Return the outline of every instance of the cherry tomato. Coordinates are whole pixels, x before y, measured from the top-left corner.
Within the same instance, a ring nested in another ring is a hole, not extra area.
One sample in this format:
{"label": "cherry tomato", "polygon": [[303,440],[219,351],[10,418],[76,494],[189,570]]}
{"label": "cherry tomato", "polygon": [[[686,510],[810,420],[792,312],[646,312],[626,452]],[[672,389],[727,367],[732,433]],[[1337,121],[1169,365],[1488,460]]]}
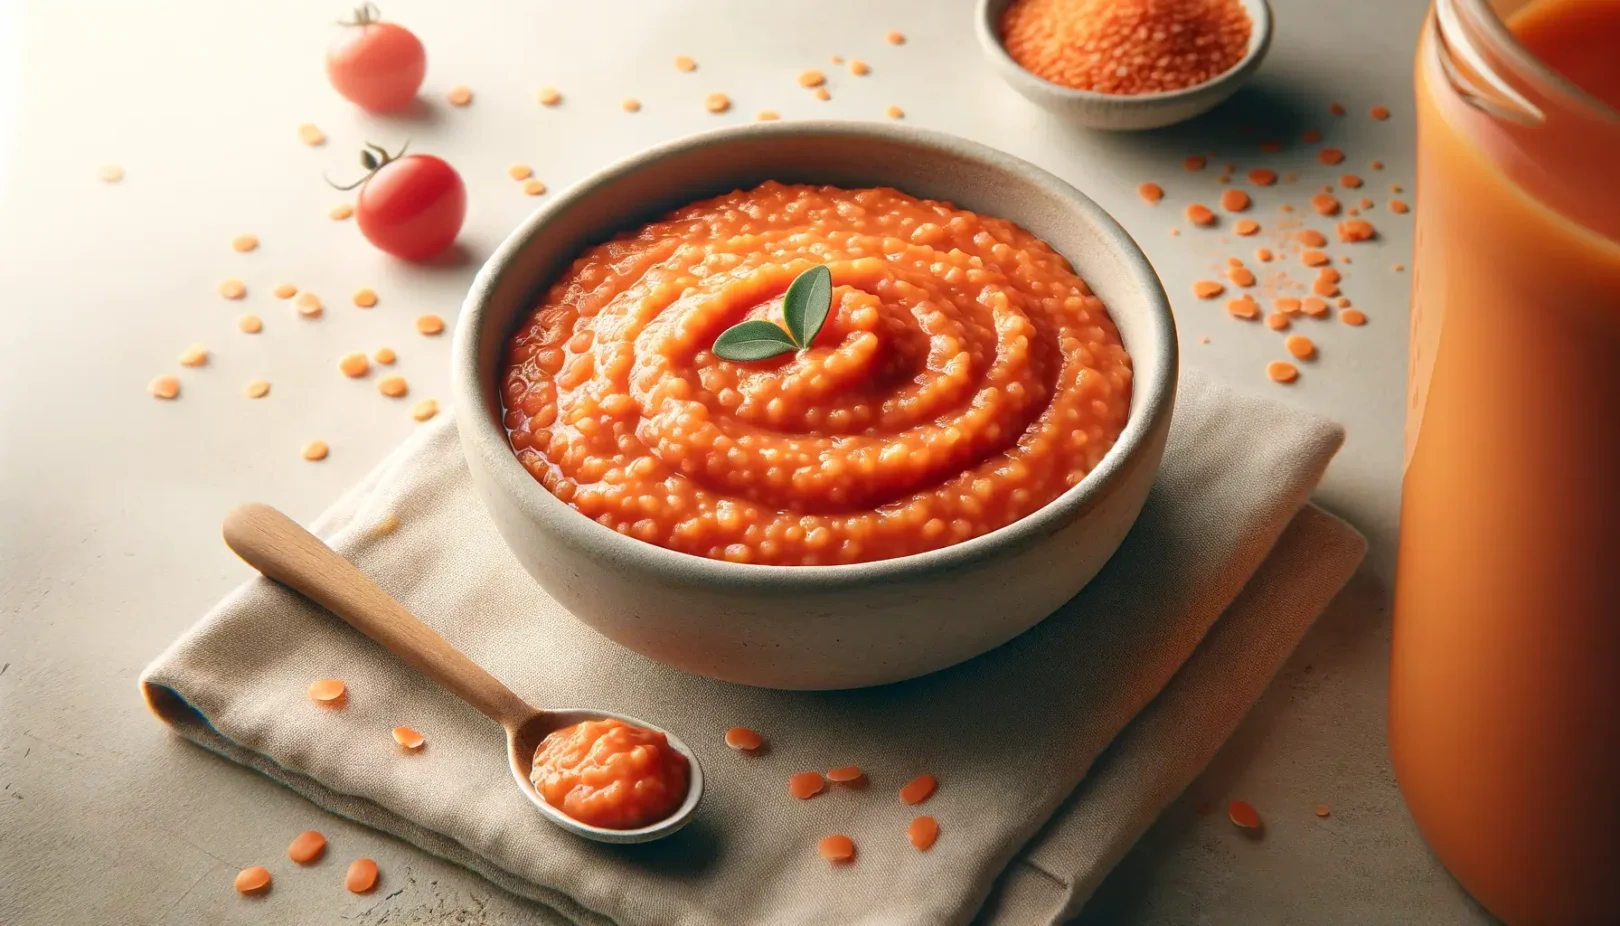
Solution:
{"label": "cherry tomato", "polygon": [[343,23],[345,30],[329,46],[326,57],[327,73],[332,84],[342,96],[370,111],[385,112],[400,109],[414,100],[423,80],[426,64],[424,46],[412,32],[397,24],[381,22],[379,10],[368,3],[355,10],[353,21]]}
{"label": "cherry tomato", "polygon": [[458,173],[442,159],[430,155],[416,154],[392,158],[385,156],[361,186],[356,205],[356,216],[361,233],[378,249],[406,260],[419,261],[433,257],[450,246],[458,235],[466,213],[466,189]]}

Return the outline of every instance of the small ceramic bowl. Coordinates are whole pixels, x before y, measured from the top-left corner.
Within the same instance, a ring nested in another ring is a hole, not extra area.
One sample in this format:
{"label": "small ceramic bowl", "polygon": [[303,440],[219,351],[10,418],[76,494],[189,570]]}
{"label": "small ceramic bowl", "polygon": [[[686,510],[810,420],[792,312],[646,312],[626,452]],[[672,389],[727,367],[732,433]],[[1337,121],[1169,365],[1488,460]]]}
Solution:
{"label": "small ceramic bowl", "polygon": [[[460,437],[474,486],[508,546],[549,595],[602,634],[659,662],[707,676],[760,686],[799,689],[849,688],[891,682],[934,671],[983,653],[1032,627],[1079,591],[1110,557],[1138,515],[1161,461],[1177,380],[1177,336],[1160,280],[1130,236],[1095,203],[1058,178],[1016,158],[959,138],[907,127],[855,122],[778,122],[722,128],[656,147],[610,167],[559,194],[514,231],[478,274],[457,321],[452,377]],[[519,462],[507,442],[498,389],[508,338],[557,274],[587,247],[695,200],[770,180],[859,187],[884,185],[1018,223],[1063,254],[1106,304],[1133,359],[1134,383],[1129,422],[1095,471],[1051,503],[1013,524],[953,546],[889,560],[838,566],[774,566],[730,563],[689,555],[632,539],[587,518],[546,491]]]}
{"label": "small ceramic bowl", "polygon": [[982,49],[997,73],[1020,94],[1038,105],[1085,127],[1109,130],[1143,130],[1167,126],[1198,116],[1231,97],[1258,68],[1270,44],[1273,20],[1267,0],[1239,0],[1251,19],[1252,27],[1247,52],[1231,69],[1204,83],[1182,90],[1125,96],[1079,90],[1052,83],[1029,72],[1010,57],[1001,42],[1000,17],[1013,0],[977,0],[976,29]]}

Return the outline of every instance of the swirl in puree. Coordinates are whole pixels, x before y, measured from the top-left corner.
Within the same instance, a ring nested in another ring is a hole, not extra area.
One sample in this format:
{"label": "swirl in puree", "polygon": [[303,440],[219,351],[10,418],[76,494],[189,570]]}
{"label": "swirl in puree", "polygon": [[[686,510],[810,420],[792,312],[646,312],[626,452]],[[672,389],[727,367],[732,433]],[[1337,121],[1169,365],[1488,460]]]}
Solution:
{"label": "swirl in puree", "polygon": [[[1056,498],[1098,465],[1126,424],[1132,388],[1132,366],[1105,306],[1051,247],[1012,223],[884,188],[850,189],[770,183],[695,203],[583,253],[559,278],[512,338],[501,385],[509,441],[522,464],[556,497],[601,524],[637,539],[691,554],[743,563],[814,566],[881,560],[959,543],[1016,521]],[[834,285],[830,315],[809,349],[747,364],[720,359],[711,349],[719,333],[747,318],[781,323],[783,295],[798,274],[818,264],[829,267]]]}

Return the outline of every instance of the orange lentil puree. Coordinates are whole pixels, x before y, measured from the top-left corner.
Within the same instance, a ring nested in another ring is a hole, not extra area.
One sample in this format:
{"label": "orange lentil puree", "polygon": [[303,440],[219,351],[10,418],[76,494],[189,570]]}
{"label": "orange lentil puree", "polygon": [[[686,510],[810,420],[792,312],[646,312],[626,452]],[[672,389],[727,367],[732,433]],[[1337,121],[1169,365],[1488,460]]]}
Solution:
{"label": "orange lentil puree", "polygon": [[1019,65],[1042,79],[1071,88],[1109,94],[1131,95],[1176,90],[1201,84],[1233,68],[1247,52],[1253,22],[1238,0],[1014,0],[1001,15],[1000,30],[1006,51]]}
{"label": "orange lentil puree", "polygon": [[[510,343],[502,389],[509,440],[522,464],[555,496],[604,525],[647,542],[705,557],[763,564],[810,565],[881,560],[954,544],[1014,522],[1056,498],[1099,464],[1126,424],[1132,388],[1132,366],[1105,306],[1052,248],[1013,224],[884,188],[853,190],[772,183],[683,207],[664,219],[584,252],[553,286]],[[709,350],[720,332],[745,319],[781,319],[783,294],[795,276],[819,262],[830,267],[834,287],[831,312],[812,348],[749,364],[720,360]]]}
{"label": "orange lentil puree", "polygon": [[686,798],[690,772],[686,758],[670,746],[664,733],[637,728],[615,719],[581,722],[547,734],[535,753],[531,781],[546,802],[574,819],[587,824],[609,829],[635,829],[663,820],[676,810]]}

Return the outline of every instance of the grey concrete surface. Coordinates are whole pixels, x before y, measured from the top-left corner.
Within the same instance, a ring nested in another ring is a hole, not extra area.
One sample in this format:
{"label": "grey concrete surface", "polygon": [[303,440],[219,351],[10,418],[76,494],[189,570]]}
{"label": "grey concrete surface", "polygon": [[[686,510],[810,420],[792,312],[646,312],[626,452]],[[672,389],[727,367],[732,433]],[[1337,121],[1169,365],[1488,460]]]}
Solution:
{"label": "grey concrete surface", "polygon": [[[1318,497],[1370,537],[1372,555],[1211,768],[1144,838],[1081,917],[1090,924],[1469,924],[1489,921],[1432,859],[1403,811],[1384,743],[1386,660],[1400,471],[1407,305],[1410,222],[1381,211],[1388,183],[1412,185],[1410,59],[1425,6],[1416,0],[1276,0],[1276,41],[1257,79],[1232,102],[1193,124],[1149,135],[1101,136],[1060,124],[1004,86],[979,57],[966,0],[516,3],[392,0],[385,12],[416,30],[429,46],[426,104],[404,122],[361,116],[326,87],[320,55],[344,2],[0,3],[0,728],[0,922],[11,924],[369,923],[546,923],[548,916],[425,854],[319,812],[287,791],[173,738],[147,715],[134,686],[140,668],[248,572],[218,542],[220,517],[236,502],[257,498],[308,520],[414,427],[407,410],[335,371],[341,352],[393,345],[415,397],[446,398],[448,340],[417,336],[410,321],[424,310],[452,317],[478,262],[533,205],[504,173],[510,162],[528,163],[554,189],[651,142],[776,108],[786,117],[878,118],[893,103],[914,123],[970,136],[1027,158],[1071,180],[1116,214],[1141,242],[1173,294],[1187,363],[1338,418],[1350,434]],[[1343,287],[1372,320],[1364,329],[1312,322],[1322,356],[1287,390],[1264,380],[1264,362],[1283,356],[1276,335],[1190,297],[1190,284],[1256,243],[1211,232],[1168,234],[1188,197],[1216,198],[1215,171],[1183,172],[1190,151],[1253,167],[1263,135],[1291,140],[1268,164],[1302,175],[1298,185],[1259,192],[1255,216],[1266,222],[1328,178],[1298,134],[1319,127],[1366,179],[1382,241],[1359,247]],[[405,139],[458,165],[473,202],[459,259],[420,269],[393,264],[324,213],[344,198],[321,183],[321,171],[348,179],[363,139],[394,146]],[[244,901],[230,889],[238,868],[281,856],[295,832],[321,828],[334,846],[318,877],[282,879],[265,901]],[[180,402],[152,401],[145,383],[198,340],[216,352],[206,368],[183,371]],[[1251,842],[1198,803],[1248,798],[1267,819],[1265,839]],[[357,898],[340,887],[342,860],[364,853],[382,864],[384,890]],[[284,280],[322,295],[327,317],[311,324],[269,295]],[[793,82],[810,65],[829,72],[833,100],[819,103]],[[317,466],[299,459],[300,444],[317,436],[331,443],[332,457]],[[1163,182],[1172,198],[1154,210],[1134,194],[1141,180]],[[868,60],[873,74],[857,79],[828,64],[830,53]],[[243,303],[221,301],[214,285],[235,275],[250,288]],[[443,105],[443,91],[464,82],[478,95],[466,110]],[[327,131],[326,147],[301,146],[294,130],[308,120]],[[263,315],[266,332],[250,338],[234,328],[242,311]],[[369,312],[348,304],[356,287],[376,287],[382,302]],[[715,117],[701,107],[713,90],[733,96],[733,112]],[[272,381],[271,397],[249,403],[239,391],[253,377]],[[226,242],[241,231],[262,237],[257,253],[235,254]],[[556,110],[535,105],[535,90],[550,83],[566,95]],[[123,184],[95,181],[102,163],[124,166]],[[689,76],[670,67],[676,53],[701,62]],[[1395,111],[1389,123],[1366,118],[1374,103]],[[617,109],[627,95],[645,103],[634,117]],[[882,41],[891,28],[908,34],[903,47]]]}

